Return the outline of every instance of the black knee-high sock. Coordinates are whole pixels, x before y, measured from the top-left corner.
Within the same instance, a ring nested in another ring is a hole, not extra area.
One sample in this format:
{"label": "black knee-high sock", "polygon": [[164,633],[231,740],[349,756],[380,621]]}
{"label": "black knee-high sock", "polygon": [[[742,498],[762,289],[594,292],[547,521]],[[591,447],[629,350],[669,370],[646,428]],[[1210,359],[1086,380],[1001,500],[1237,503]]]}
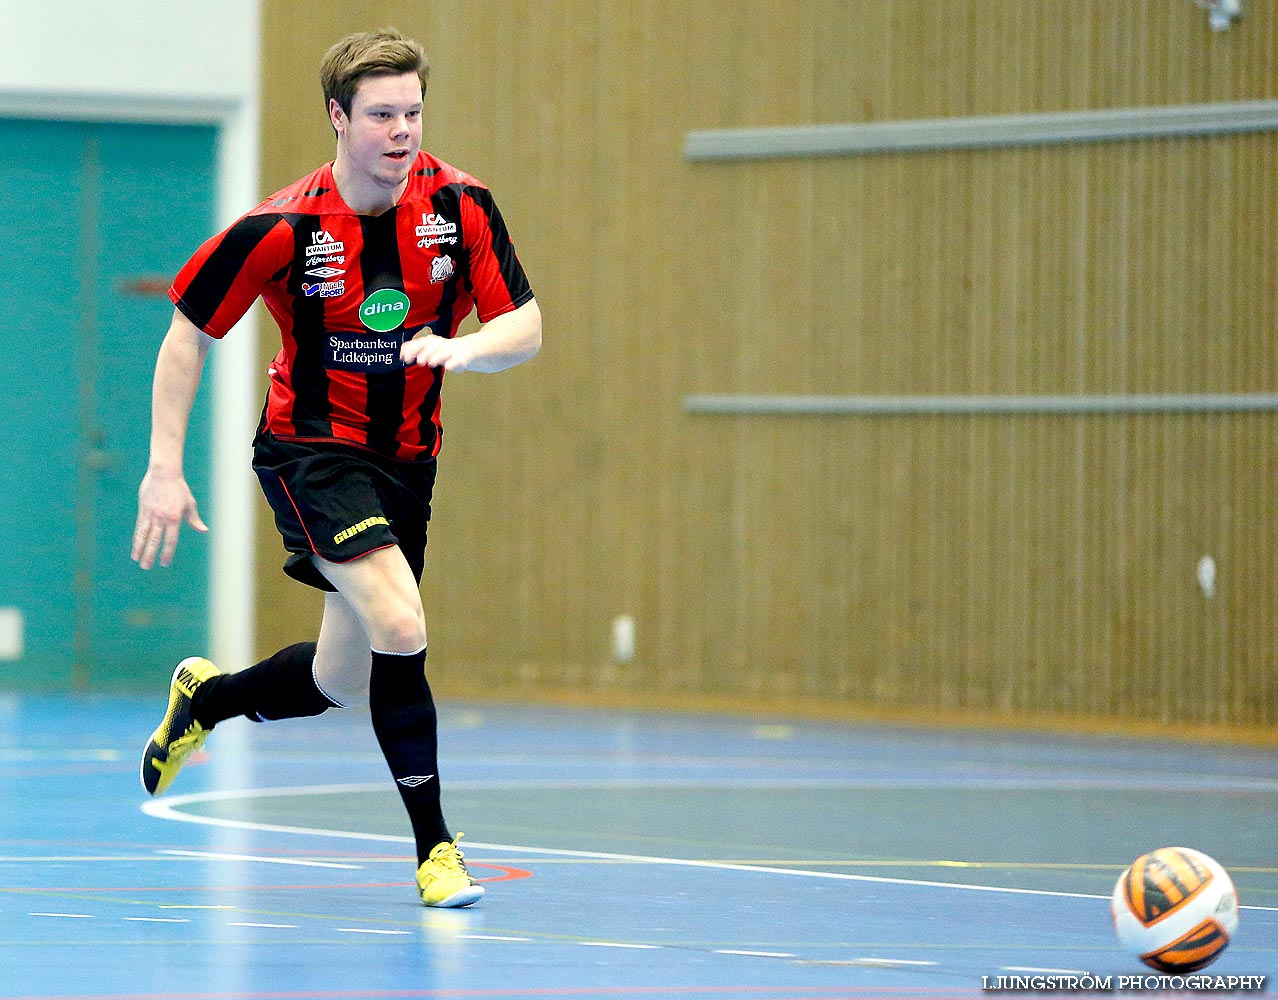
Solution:
{"label": "black knee-high sock", "polygon": [[437,723],[435,706],[425,675],[425,648],[414,653],[401,654],[373,651],[369,698],[371,720],[377,739],[395,780],[414,831],[419,864],[426,860],[431,849],[440,842],[451,839],[442,814],[437,759]]}
{"label": "black knee-high sock", "polygon": [[305,642],[292,645],[253,666],[238,672],[216,676],[200,686],[192,699],[192,714],[205,729],[232,717],[244,715],[256,722],[318,715],[333,707],[344,707],[320,688],[313,672],[316,642]]}

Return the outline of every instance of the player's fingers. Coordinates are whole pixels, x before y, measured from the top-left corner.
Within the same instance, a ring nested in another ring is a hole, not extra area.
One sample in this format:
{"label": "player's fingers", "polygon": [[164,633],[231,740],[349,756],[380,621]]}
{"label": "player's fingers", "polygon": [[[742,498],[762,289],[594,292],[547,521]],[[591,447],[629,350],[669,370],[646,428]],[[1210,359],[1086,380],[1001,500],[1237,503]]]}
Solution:
{"label": "player's fingers", "polygon": [[406,364],[416,364],[421,366],[434,367],[438,365],[441,351],[446,348],[447,341],[435,335],[430,335],[404,343],[400,355]]}
{"label": "player's fingers", "polygon": [[141,558],[139,565],[144,569],[149,570],[155,565],[157,553],[159,552],[164,539],[165,531],[165,522],[156,519],[151,522],[143,545]]}
{"label": "player's fingers", "polygon": [[166,568],[171,565],[177,547],[180,530],[180,522],[169,522],[164,525],[159,561],[161,566]]}
{"label": "player's fingers", "polygon": [[427,354],[428,359],[424,362],[431,367],[441,367],[447,369],[453,359],[454,351],[450,341],[440,340]]}
{"label": "player's fingers", "polygon": [[189,525],[196,530],[202,532],[206,532],[209,530],[207,525],[203,521],[194,502],[193,502],[187,511],[186,520]]}
{"label": "player's fingers", "polygon": [[148,531],[150,518],[140,509],[135,525],[131,547],[131,559],[136,562],[140,560]]}

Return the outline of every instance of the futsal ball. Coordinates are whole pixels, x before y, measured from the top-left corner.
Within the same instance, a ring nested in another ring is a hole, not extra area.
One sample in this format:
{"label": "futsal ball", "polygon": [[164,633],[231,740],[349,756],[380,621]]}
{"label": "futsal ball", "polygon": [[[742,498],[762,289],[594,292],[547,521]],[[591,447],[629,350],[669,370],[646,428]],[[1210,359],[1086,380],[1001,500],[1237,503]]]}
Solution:
{"label": "futsal ball", "polygon": [[1167,974],[1194,972],[1209,965],[1224,951],[1238,924],[1238,904],[1236,891],[1228,874],[1213,858],[1192,849],[1169,846],[1139,857],[1119,878],[1112,895],[1111,909],[1118,940],[1150,967]]}

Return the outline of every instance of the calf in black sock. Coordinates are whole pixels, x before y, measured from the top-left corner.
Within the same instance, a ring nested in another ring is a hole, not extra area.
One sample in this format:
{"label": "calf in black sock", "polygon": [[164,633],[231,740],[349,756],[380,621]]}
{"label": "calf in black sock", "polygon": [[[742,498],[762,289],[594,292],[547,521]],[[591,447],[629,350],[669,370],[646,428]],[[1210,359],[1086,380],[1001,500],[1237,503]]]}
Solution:
{"label": "calf in black sock", "polygon": [[425,676],[425,647],[413,653],[372,652],[369,705],[374,732],[396,783],[414,831],[419,864],[427,860],[430,850],[440,842],[452,840],[442,815],[437,759],[437,715],[430,688]]}
{"label": "calf in black sock", "polygon": [[207,730],[223,720],[243,715],[254,721],[266,721],[319,715],[330,708],[344,706],[321,689],[314,672],[315,641],[293,644],[251,667],[236,673],[221,674],[201,684],[194,694],[191,706],[192,716]]}

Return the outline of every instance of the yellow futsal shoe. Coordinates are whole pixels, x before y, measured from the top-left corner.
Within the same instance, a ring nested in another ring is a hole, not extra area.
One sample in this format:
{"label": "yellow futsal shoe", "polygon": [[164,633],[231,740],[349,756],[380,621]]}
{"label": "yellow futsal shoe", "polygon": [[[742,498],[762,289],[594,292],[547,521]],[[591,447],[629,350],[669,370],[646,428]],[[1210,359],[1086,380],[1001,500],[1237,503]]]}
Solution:
{"label": "yellow futsal shoe", "polygon": [[430,851],[427,861],[423,862],[417,872],[416,879],[419,893],[424,904],[433,907],[463,907],[473,904],[483,896],[486,891],[469,874],[464,862],[464,854],[455,846],[464,834],[459,833],[452,842],[442,841]]}
{"label": "yellow futsal shoe", "polygon": [[221,673],[212,662],[202,657],[189,657],[179,663],[172,677],[167,711],[160,725],[151,736],[143,755],[141,767],[141,779],[144,789],[153,796],[166,791],[189,756],[201,747],[211,727],[205,729],[191,715],[191,700],[198,686]]}

